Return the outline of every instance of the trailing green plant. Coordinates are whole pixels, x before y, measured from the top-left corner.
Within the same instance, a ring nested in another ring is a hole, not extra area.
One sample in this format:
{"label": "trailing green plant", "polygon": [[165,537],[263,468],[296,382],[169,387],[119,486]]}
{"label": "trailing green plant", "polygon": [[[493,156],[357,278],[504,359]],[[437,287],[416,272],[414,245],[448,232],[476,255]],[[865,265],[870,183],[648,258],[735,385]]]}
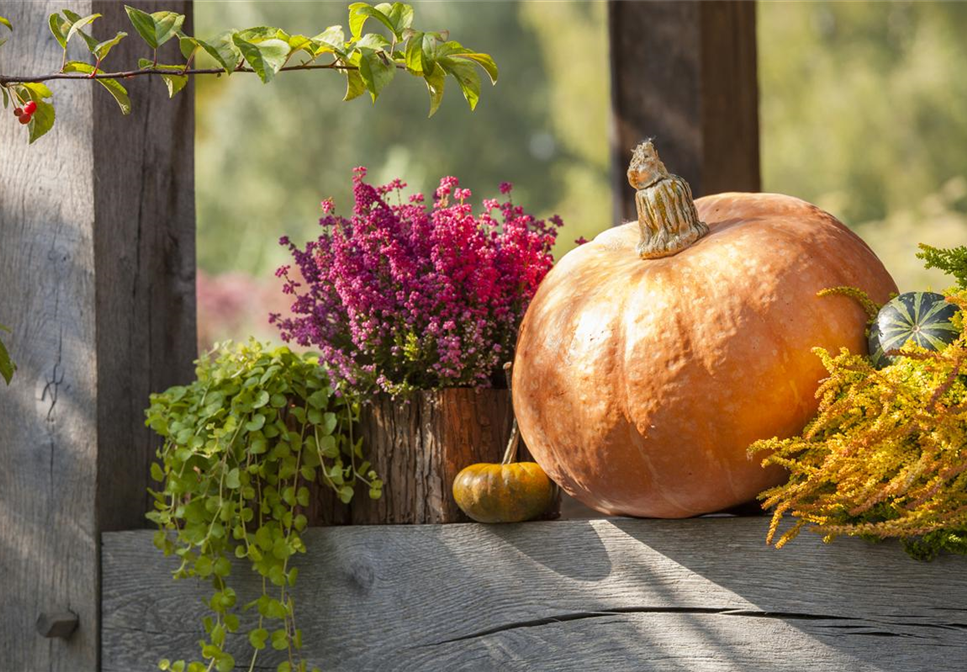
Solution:
{"label": "trailing green plant", "polygon": [[[6,348],[2,340],[0,340],[0,377],[2,377],[7,385],[9,385],[16,370],[16,364],[12,361]],[[10,332],[9,328],[0,323],[0,331]]]}
{"label": "trailing green plant", "polygon": [[[946,301],[960,309],[951,320],[957,334],[953,342],[938,350],[929,350],[909,341],[896,352],[892,363],[878,370],[868,357],[841,350],[836,356],[819,348],[815,350],[829,373],[817,392],[820,403],[818,414],[797,437],[759,441],[750,446],[750,453],[766,453],[763,465],[781,465],[789,471],[789,481],[760,494],[764,508],[774,509],[767,541],[781,548],[806,527],[829,541],[842,534],[870,539],[899,538],[911,556],[928,561],[944,550],[967,554],[967,336],[963,327],[967,308],[967,253],[964,249],[937,250],[923,246],[925,261],[954,274],[960,285],[946,292]],[[780,523],[787,512],[796,519],[792,526],[779,535]]]}
{"label": "trailing green plant", "polygon": [[164,485],[159,491],[150,491],[156,502],[147,517],[159,525],[154,544],[167,555],[177,555],[181,561],[174,578],[195,577],[212,582],[213,591],[205,601],[212,614],[204,619],[205,637],[200,641],[202,661],[162,660],[159,669],[180,672],[228,671],[235,668],[235,659],[226,651],[226,634],[240,631],[237,596],[229,584],[233,557],[249,562],[262,581],[262,595],[242,608],[258,611],[257,625],[246,633],[253,652],[249,669],[253,668],[260,651],[268,647],[287,652],[287,659],[278,665],[278,672],[306,672],[308,663],[299,656],[302,635],[295,622],[294,605],[290,592],[299,570],[291,565],[292,556],[306,551],[301,535],[309,522],[303,510],[310,505],[310,484],[319,483],[333,491],[344,504],[352,500],[356,484],[364,485],[370,497],[380,498],[382,482],[363,457],[361,440],[353,437],[353,424],[358,420],[359,402],[346,394],[337,394],[316,357],[296,354],[284,347],[271,349],[253,340],[241,345],[224,344],[198,361],[196,381],[152,396],[146,424],[165,439],[157,454],[161,461],[151,466],[152,477]]}
{"label": "trailing green plant", "polygon": [[[447,76],[454,78],[472,110],[478,103],[481,87],[478,65],[495,85],[499,71],[491,56],[468,49],[449,38],[448,31],[426,31],[413,29],[414,9],[401,2],[373,4],[358,2],[349,5],[349,39],[341,25],[330,26],[313,37],[289,33],[280,28],[261,26],[224,32],[208,41],[187,34],[182,30],[186,15],[170,11],[146,12],[124,5],[131,25],[148,46],[147,58],[140,58],[136,68],[107,72],[101,68],[110,53],[128,34],[122,31],[101,40],[86,32],[102,14],[79,15],[67,9],[49,15],[48,28],[63,50],[62,64],[58,72],[35,75],[0,75],[0,88],[5,109],[12,99],[17,120],[28,128],[30,144],[48,132],[54,124],[53,92],[42,82],[53,80],[95,80],[114,97],[124,115],[131,112],[131,102],[126,89],[119,80],[142,76],[160,76],[171,98],[186,86],[189,76],[254,73],[266,84],[282,71],[337,70],[347,78],[346,101],[369,92],[374,102],[400,69],[422,79],[429,90],[431,117],[441,104]],[[67,61],[67,44],[76,36],[84,41],[94,62]],[[173,39],[178,39],[182,60],[177,63],[159,63],[158,48]],[[362,33],[365,24],[372,18],[385,32]],[[12,22],[0,16],[0,26],[13,30]],[[193,65],[200,60],[208,61],[210,68]]]}

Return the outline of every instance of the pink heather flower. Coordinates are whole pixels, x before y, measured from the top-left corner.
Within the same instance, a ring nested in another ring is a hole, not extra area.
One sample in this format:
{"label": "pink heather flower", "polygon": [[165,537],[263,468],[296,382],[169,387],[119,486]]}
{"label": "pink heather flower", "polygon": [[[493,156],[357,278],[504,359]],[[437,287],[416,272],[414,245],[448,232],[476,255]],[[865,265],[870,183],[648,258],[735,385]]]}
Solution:
{"label": "pink heather flower", "polygon": [[508,182],[502,182],[499,186],[499,190],[501,194],[506,195],[510,193],[512,189],[512,183]]}
{"label": "pink heather flower", "polygon": [[[512,357],[517,331],[527,305],[554,261],[550,253],[561,219],[539,220],[509,202],[485,201],[486,213],[476,218],[467,200],[471,194],[453,177],[443,178],[429,210],[420,194],[405,201],[398,196],[405,185],[400,179],[380,187],[365,183],[366,168],[356,168],[353,179],[354,209],[349,220],[326,210],[320,237],[301,249],[286,240],[302,282],[289,281],[289,266],[280,268],[278,274],[286,279],[283,292],[292,297],[291,316],[271,315],[284,340],[319,350],[334,379],[363,393],[383,391],[396,395],[414,390],[454,386],[484,387],[503,383],[502,364]],[[500,193],[508,194],[511,186],[503,182]]]}
{"label": "pink heather flower", "polygon": [[589,242],[584,236],[580,236],[579,238],[575,239],[575,243],[580,246],[585,244]]}
{"label": "pink heather flower", "polygon": [[333,213],[335,209],[335,205],[333,200],[331,197],[321,201],[320,206],[323,213],[327,215]]}

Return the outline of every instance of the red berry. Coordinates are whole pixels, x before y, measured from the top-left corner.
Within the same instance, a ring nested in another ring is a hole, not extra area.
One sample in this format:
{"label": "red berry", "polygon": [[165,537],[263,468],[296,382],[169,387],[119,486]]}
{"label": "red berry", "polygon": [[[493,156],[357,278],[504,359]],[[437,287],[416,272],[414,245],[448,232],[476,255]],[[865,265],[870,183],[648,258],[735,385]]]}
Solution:
{"label": "red berry", "polygon": [[20,107],[16,107],[13,111],[14,115],[19,118],[24,112]]}
{"label": "red berry", "polygon": [[29,115],[31,115],[37,110],[37,105],[35,101],[31,100],[32,101],[28,101],[24,107],[24,112]]}
{"label": "red berry", "polygon": [[19,118],[19,122],[24,125],[28,124],[29,123],[32,115],[26,114],[22,114]]}

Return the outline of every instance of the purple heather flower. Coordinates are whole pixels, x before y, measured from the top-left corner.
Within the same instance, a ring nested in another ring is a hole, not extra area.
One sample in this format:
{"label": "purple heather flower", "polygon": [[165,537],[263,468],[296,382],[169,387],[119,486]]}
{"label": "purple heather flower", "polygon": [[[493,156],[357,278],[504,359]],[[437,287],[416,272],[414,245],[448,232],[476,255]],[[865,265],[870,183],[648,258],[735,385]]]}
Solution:
{"label": "purple heather flower", "polygon": [[[471,195],[454,177],[443,178],[429,210],[419,193],[405,201],[398,196],[406,185],[399,179],[380,187],[365,183],[366,168],[354,169],[354,208],[350,219],[334,215],[330,201],[323,201],[322,235],[301,249],[287,242],[303,283],[290,279],[290,266],[281,266],[276,275],[285,279],[283,292],[294,297],[290,317],[270,316],[285,340],[316,348],[332,370],[333,378],[361,392],[385,391],[395,395],[414,389],[454,386],[489,386],[513,351],[517,330],[528,303],[554,261],[550,253],[561,219],[538,220],[510,202],[484,201],[485,213],[475,219],[468,201]],[[510,183],[501,183],[501,194],[510,193]],[[491,216],[490,211],[497,211],[502,222]]]}

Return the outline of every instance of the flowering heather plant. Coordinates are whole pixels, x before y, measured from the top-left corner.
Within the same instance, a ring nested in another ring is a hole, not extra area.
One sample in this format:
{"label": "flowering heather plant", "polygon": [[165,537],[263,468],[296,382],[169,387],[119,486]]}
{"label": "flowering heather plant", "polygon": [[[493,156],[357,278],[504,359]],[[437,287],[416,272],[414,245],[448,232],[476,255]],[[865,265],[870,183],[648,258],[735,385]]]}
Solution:
{"label": "flowering heather plant", "polygon": [[285,279],[284,292],[293,296],[292,317],[270,316],[285,341],[316,348],[332,369],[331,375],[361,393],[387,392],[396,396],[413,390],[458,386],[488,387],[501,380],[500,365],[511,357],[521,319],[538,286],[554,262],[550,252],[562,222],[556,216],[547,221],[537,219],[510,201],[511,184],[502,183],[499,190],[508,200],[484,199],[482,214],[473,216],[470,190],[461,188],[456,177],[443,178],[430,208],[421,193],[403,199],[400,179],[380,187],[367,184],[365,168],[354,170],[354,208],[351,220],[335,215],[331,201],[323,201],[322,235],[301,249],[283,237],[279,243],[289,247],[302,279],[292,279],[289,265],[278,268],[277,275]]}

